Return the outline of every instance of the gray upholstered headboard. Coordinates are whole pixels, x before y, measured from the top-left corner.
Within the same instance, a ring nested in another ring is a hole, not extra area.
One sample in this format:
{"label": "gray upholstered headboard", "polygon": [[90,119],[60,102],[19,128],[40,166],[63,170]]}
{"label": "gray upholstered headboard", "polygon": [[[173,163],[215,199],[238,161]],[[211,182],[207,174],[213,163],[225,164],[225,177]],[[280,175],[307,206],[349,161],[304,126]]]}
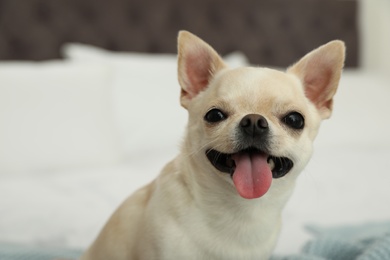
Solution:
{"label": "gray upholstered headboard", "polygon": [[237,50],[243,51],[254,64],[277,66],[285,66],[291,63],[310,50],[332,39],[343,39],[348,47],[347,66],[358,66],[358,52],[357,1],[353,0],[222,0],[0,0],[0,60],[42,60],[60,58],[60,46],[66,42],[81,42],[119,51],[130,51],[158,53],[176,53],[176,33],[181,29],[186,29],[198,35],[214,46],[217,51],[224,54]]}

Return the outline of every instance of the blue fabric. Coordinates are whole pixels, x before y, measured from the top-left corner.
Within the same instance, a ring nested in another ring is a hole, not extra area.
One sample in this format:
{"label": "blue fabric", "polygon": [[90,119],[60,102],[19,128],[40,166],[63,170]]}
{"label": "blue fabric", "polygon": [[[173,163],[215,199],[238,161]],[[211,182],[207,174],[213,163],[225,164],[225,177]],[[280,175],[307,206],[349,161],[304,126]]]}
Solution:
{"label": "blue fabric", "polygon": [[357,226],[343,226],[332,228],[324,228],[316,226],[308,226],[307,230],[313,234],[315,238],[304,246],[300,254],[280,257],[281,256],[274,256],[271,260],[390,260],[390,222],[385,222],[383,223],[373,223]]}
{"label": "blue fabric", "polygon": [[79,258],[82,252],[81,250],[63,249],[48,248],[44,248],[28,246],[23,246],[8,244],[0,244],[0,260],[52,260],[61,258],[62,259],[75,259]]}

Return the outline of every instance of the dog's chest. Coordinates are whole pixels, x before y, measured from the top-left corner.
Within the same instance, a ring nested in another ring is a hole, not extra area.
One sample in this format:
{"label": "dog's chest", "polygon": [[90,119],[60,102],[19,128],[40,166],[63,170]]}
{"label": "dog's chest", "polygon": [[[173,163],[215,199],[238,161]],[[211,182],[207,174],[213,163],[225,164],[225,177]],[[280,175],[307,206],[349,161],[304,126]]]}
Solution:
{"label": "dog's chest", "polygon": [[160,245],[161,250],[158,254],[159,259],[267,259],[273,249],[279,230],[280,218],[269,215],[260,214],[257,216],[243,217],[241,211],[223,210],[219,209],[210,214],[206,214],[194,208],[192,209],[187,209],[187,213],[179,220],[165,222],[163,227],[159,227],[167,230],[164,234],[169,234],[169,237],[162,237],[160,241],[156,243]]}

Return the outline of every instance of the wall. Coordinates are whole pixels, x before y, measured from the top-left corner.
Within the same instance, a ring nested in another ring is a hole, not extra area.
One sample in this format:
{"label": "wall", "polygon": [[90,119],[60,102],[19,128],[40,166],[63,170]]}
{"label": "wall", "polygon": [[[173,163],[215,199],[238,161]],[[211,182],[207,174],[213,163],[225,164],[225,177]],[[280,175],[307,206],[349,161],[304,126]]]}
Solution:
{"label": "wall", "polygon": [[360,25],[362,29],[361,36],[361,63],[364,68],[370,70],[379,70],[388,74],[390,73],[390,0],[360,0]]}

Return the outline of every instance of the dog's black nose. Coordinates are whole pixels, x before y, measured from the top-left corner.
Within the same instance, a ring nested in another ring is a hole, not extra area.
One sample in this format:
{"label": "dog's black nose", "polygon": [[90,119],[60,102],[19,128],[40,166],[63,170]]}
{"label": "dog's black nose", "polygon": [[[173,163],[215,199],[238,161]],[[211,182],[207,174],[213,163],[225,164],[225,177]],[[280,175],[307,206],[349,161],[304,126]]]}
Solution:
{"label": "dog's black nose", "polygon": [[269,126],[267,120],[263,116],[256,114],[249,114],[242,118],[242,119],[239,124],[243,132],[248,135],[252,137],[257,137],[263,135],[268,132]]}

